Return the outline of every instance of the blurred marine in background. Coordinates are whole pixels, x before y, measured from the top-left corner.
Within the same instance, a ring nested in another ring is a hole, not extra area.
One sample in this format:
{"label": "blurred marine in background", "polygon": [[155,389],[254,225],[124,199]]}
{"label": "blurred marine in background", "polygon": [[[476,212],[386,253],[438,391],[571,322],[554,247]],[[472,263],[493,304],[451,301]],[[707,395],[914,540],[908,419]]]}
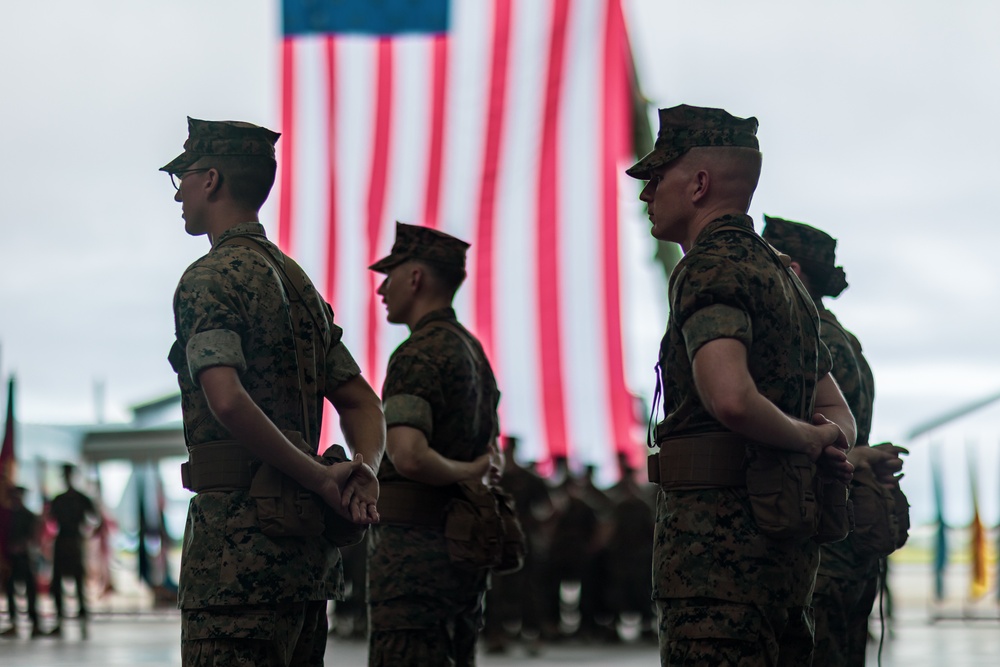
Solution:
{"label": "blurred marine in background", "polygon": [[857,426],[857,444],[847,457],[856,466],[851,491],[856,519],[855,531],[845,540],[823,545],[813,601],[816,624],[816,647],[814,665],[864,666],[868,631],[868,618],[878,591],[879,561],[898,547],[899,527],[893,530],[891,514],[896,498],[884,486],[899,488],[895,474],[901,470],[903,449],[887,444],[871,447],[868,442],[873,413],[874,377],[857,338],[842,326],[836,317],[823,303],[823,297],[837,298],[848,285],[843,267],[835,266],[836,240],[827,233],[805,224],[765,215],[762,237],[780,251],[791,257],[791,266],[815,302],[821,321],[820,337],[832,354],[834,376],[855,418]]}

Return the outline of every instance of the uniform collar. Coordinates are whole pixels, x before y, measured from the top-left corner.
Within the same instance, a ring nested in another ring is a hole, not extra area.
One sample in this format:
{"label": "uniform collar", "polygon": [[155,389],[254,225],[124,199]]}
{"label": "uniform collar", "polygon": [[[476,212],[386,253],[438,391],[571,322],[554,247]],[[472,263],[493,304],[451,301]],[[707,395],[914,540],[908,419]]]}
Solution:
{"label": "uniform collar", "polygon": [[453,308],[448,307],[430,312],[426,314],[417,322],[411,331],[416,332],[428,324],[435,321],[444,321],[457,322],[456,314]]}
{"label": "uniform collar", "polygon": [[224,240],[233,236],[258,236],[266,239],[266,234],[263,225],[258,222],[246,222],[235,225],[224,232],[214,241],[213,247],[218,245]]}
{"label": "uniform collar", "polygon": [[697,245],[706,239],[719,228],[725,226],[733,226],[745,228],[752,232],[755,232],[753,220],[749,215],[742,214],[738,215],[734,214],[728,214],[720,217],[707,224],[698,235],[694,245]]}

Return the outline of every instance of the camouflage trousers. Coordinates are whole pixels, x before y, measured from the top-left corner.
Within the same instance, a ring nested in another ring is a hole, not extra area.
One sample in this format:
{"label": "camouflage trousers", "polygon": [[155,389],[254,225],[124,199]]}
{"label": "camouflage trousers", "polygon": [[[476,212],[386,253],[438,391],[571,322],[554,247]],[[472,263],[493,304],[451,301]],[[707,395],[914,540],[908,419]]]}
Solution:
{"label": "camouflage trousers", "polygon": [[476,644],[480,623],[471,616],[458,616],[434,628],[399,630],[372,630],[369,643],[369,667],[425,667],[429,666],[454,667],[475,667]]}
{"label": "camouflage trousers", "polygon": [[816,642],[815,665],[840,665],[846,667],[861,667],[865,664],[868,635],[868,619],[878,591],[878,576],[856,580],[831,577],[820,573],[817,578],[813,602],[816,621]]}
{"label": "camouflage trousers", "polygon": [[813,661],[813,622],[810,608],[772,609],[764,610],[756,606],[706,598],[657,599],[661,666],[667,667],[808,667]]}
{"label": "camouflage trousers", "polygon": [[253,605],[182,610],[182,667],[229,667],[233,665],[244,667],[322,667],[327,640],[326,600],[268,605]]}

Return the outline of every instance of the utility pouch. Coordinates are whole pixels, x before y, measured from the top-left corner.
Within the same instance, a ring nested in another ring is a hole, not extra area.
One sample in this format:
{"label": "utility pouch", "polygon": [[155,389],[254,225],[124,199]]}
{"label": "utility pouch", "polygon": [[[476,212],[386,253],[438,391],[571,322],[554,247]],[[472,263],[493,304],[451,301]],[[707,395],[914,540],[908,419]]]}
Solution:
{"label": "utility pouch", "polygon": [[801,542],[815,535],[818,529],[820,513],[815,485],[816,467],[806,454],[781,451],[766,447],[754,445],[748,448],[748,464],[746,474],[746,483],[754,517],[760,532],[773,540],[788,542]]}
{"label": "utility pouch", "polygon": [[445,519],[444,534],[451,563],[460,569],[475,570],[493,569],[501,565],[504,537],[504,527],[494,494],[481,481],[456,483],[457,496],[449,501],[445,509]]}
{"label": "utility pouch", "polygon": [[901,546],[899,538],[902,531],[902,543],[905,543],[908,532],[908,503],[900,490],[897,494],[902,497],[902,504],[905,514],[903,520],[906,525],[901,529],[900,518],[897,512],[897,496],[894,489],[888,488],[879,483],[873,471],[868,467],[859,466],[855,471],[852,484],[852,497],[854,501],[856,527],[851,539],[856,552],[863,556],[886,557]]}
{"label": "utility pouch", "polygon": [[895,550],[903,547],[908,539],[908,534],[910,527],[909,505],[908,500],[897,483],[890,491],[893,501],[893,514],[895,518]]}
{"label": "utility pouch", "polygon": [[258,518],[258,524],[263,534],[271,538],[294,537],[316,537],[322,534],[325,528],[323,503],[316,494],[307,491],[296,482],[273,466],[263,463],[254,472],[248,495],[255,501]]}
{"label": "utility pouch", "polygon": [[845,539],[854,528],[855,514],[847,485],[837,480],[824,480],[817,476],[816,481],[820,503],[820,515],[818,529],[812,541],[820,544],[840,541]]}
{"label": "utility pouch", "polygon": [[523,566],[527,548],[525,534],[518,518],[514,499],[508,494],[498,487],[494,486],[489,488],[495,498],[503,529],[503,541],[500,562],[492,568],[493,572],[499,574],[508,574],[519,571]]}

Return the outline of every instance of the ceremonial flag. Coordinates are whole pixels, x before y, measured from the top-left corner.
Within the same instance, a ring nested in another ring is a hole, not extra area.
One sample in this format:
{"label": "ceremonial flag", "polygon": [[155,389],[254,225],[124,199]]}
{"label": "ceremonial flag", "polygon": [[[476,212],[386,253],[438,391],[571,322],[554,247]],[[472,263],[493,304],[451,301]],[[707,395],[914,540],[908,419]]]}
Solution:
{"label": "ceremonial flag", "polygon": [[934,455],[931,467],[933,490],[936,510],[937,528],[935,543],[934,568],[935,584],[935,600],[940,601],[944,600],[944,576],[947,563],[947,551],[946,526],[944,516],[944,507],[940,452],[940,445],[932,445],[932,451]]}
{"label": "ceremonial flag", "polygon": [[635,464],[642,458],[640,428],[624,373],[628,345],[622,297],[630,266],[621,259],[624,233],[647,235],[649,228],[635,223],[637,185],[622,172],[635,158],[632,145],[636,83],[620,0],[284,0],[278,192],[279,245],[302,263],[333,306],[347,342],[369,382],[379,389],[389,354],[407,334],[406,328],[389,326],[375,291],[382,278],[366,266],[390,251],[395,220],[437,228],[469,242],[468,278],[455,303],[461,320],[478,336],[491,360],[502,392],[502,431],[519,436],[527,458],[544,461],[561,454],[596,464],[613,461],[616,452],[626,452]]}
{"label": "ceremonial flag", "polygon": [[971,585],[971,598],[977,599],[983,596],[988,590],[987,557],[987,546],[985,530],[979,514],[978,499],[978,483],[974,458],[975,449],[970,443],[967,449],[967,456],[970,478],[970,490],[972,497],[973,518],[970,527],[971,535],[970,539]]}

